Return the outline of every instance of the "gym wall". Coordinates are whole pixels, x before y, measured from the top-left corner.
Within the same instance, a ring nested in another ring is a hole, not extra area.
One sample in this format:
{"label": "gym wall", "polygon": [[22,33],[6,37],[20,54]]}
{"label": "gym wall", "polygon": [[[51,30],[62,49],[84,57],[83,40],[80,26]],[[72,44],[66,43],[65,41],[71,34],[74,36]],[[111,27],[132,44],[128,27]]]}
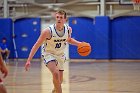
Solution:
{"label": "gym wall", "polygon": [[111,21],[110,27],[111,26],[110,34],[111,32],[110,39],[111,37],[110,42],[111,50],[110,50],[112,54],[111,53],[111,58],[114,59],[140,59],[140,40],[139,42],[140,38],[140,16],[127,16],[125,17],[119,17],[112,20]]}
{"label": "gym wall", "polygon": [[8,18],[1,18],[0,21],[0,42],[1,42],[3,37],[5,37],[7,39],[7,43],[8,49],[9,49],[11,53],[10,54],[10,58],[14,58],[15,57],[14,52],[14,50],[12,38],[12,28],[13,30],[12,26],[13,24],[12,23],[12,19]]}
{"label": "gym wall", "polygon": [[86,18],[82,17],[78,18],[73,17],[69,19],[69,23],[72,28],[73,28],[73,32],[72,37],[73,37],[78,40],[83,41],[89,42],[90,43],[92,47],[92,51],[90,55],[86,57],[79,56],[79,55],[77,52],[77,47],[71,46],[70,47],[70,58],[73,59],[89,58],[90,59],[140,59],[140,42],[139,44],[140,36],[140,26],[139,28],[140,22],[140,17],[138,16],[130,16],[120,17],[113,19],[108,18],[110,17],[102,16],[98,16],[94,18],[96,19]]}
{"label": "gym wall", "polygon": [[[140,21],[140,17],[138,16],[128,16],[120,17],[112,19],[106,16],[98,16],[94,18],[94,19],[82,17],[73,17],[69,18],[69,25],[73,28],[72,37],[80,41],[84,41],[90,43],[92,48],[92,52],[89,56],[85,57],[80,56],[77,52],[77,47],[75,46],[70,45],[69,48],[69,57],[72,59],[140,59],[140,45],[139,41],[140,37],[140,27],[139,29]],[[10,58],[14,58],[15,56],[13,44],[12,30],[14,30],[16,37],[15,36],[15,41],[17,49],[18,57],[21,58],[27,58],[31,49],[35,42],[38,38],[40,34],[40,27],[41,23],[40,22],[40,18],[24,18],[16,20],[13,24],[12,20],[9,18],[7,19],[0,19],[0,40],[2,37],[6,37],[7,39],[8,46],[11,52],[10,57]],[[34,58],[40,58],[40,52],[41,54],[40,48],[36,54],[35,54]],[[14,24],[14,27],[11,26]]]}
{"label": "gym wall", "polygon": [[95,57],[95,54],[93,46],[94,46],[94,39],[95,41],[93,34],[94,36],[95,31],[94,33],[94,25],[95,27],[94,23],[94,19],[93,19],[82,17],[76,18],[78,17],[73,17],[69,18],[69,24],[72,28],[72,38],[75,38],[77,40],[86,42],[90,43],[93,50],[92,51],[90,55],[86,57],[84,57],[80,56],[77,52],[77,47],[72,45],[69,46],[69,57],[73,59],[77,59],[77,58],[79,59],[90,58],[90,59]]}
{"label": "gym wall", "polygon": [[[14,22],[14,29],[16,37],[15,40],[16,46],[17,48],[18,58],[27,58],[29,54],[31,49],[35,43],[38,38],[40,34],[40,18],[21,18],[23,19],[19,19]],[[40,48],[34,56],[34,58],[40,58]]]}

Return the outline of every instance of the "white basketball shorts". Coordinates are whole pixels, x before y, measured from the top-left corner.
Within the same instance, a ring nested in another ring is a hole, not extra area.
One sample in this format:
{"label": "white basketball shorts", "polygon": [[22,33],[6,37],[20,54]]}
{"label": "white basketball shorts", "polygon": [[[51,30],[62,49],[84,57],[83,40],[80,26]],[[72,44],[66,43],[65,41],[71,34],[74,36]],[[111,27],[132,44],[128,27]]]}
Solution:
{"label": "white basketball shorts", "polygon": [[60,55],[58,56],[53,54],[47,53],[46,54],[42,54],[42,58],[46,66],[47,66],[48,63],[52,61],[56,61],[57,63],[56,64],[60,71],[63,71],[64,69],[64,64],[66,59],[65,55]]}

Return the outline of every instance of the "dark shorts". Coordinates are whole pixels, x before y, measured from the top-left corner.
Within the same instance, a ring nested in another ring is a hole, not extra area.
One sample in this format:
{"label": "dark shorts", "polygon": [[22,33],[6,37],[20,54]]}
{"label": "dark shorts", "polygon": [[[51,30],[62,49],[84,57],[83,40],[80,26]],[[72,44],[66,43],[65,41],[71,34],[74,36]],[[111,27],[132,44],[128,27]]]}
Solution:
{"label": "dark shorts", "polygon": [[8,55],[7,53],[1,53],[3,59],[6,60],[6,59]]}

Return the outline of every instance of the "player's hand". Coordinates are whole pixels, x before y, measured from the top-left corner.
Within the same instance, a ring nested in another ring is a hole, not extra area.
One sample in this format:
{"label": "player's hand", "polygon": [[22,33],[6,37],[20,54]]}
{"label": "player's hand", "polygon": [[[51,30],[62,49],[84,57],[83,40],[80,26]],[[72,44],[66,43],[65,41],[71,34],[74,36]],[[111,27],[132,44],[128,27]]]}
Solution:
{"label": "player's hand", "polygon": [[84,43],[91,45],[89,44],[91,43],[85,42],[81,42]]}
{"label": "player's hand", "polygon": [[28,71],[30,67],[31,64],[30,61],[27,61],[25,65],[25,70]]}
{"label": "player's hand", "polygon": [[2,77],[4,78],[8,75],[8,71],[5,65],[4,65],[0,67],[0,70],[4,76]]}

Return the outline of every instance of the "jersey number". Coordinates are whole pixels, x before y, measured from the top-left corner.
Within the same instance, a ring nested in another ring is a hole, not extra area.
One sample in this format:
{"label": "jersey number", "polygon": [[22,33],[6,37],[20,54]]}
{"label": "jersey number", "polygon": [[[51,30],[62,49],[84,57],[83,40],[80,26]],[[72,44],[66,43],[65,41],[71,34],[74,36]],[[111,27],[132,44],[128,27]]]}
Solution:
{"label": "jersey number", "polygon": [[56,43],[55,49],[56,48],[60,48],[61,47],[61,43]]}

